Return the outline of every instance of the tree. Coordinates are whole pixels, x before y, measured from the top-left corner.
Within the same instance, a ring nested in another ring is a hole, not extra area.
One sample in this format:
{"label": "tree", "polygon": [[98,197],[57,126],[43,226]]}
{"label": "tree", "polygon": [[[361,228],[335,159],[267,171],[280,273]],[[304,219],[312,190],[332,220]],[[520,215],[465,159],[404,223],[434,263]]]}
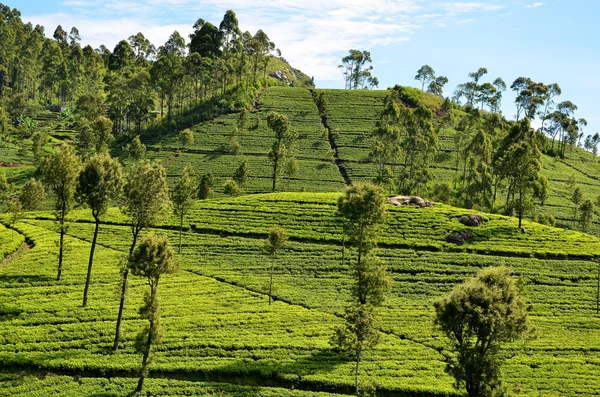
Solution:
{"label": "tree", "polygon": [[267,117],[267,123],[269,127],[275,134],[275,140],[268,155],[273,164],[272,181],[272,192],[275,192],[276,188],[276,183],[282,168],[282,163],[293,156],[292,148],[297,138],[297,134],[290,130],[291,124],[289,120],[286,116],[276,112],[271,112]]}
{"label": "tree", "polygon": [[417,72],[417,73],[414,79],[421,82],[422,84],[422,91],[425,91],[425,85],[430,82],[435,81],[435,72],[433,68],[431,66],[427,65],[423,65]]}
{"label": "tree", "polygon": [[184,217],[192,206],[197,184],[196,179],[191,167],[188,163],[183,169],[180,176],[175,185],[172,192],[172,198],[174,214],[178,217],[180,222],[179,229],[179,244],[178,253],[181,253],[182,239],[182,232]]}
{"label": "tree", "polygon": [[[348,55],[342,58],[342,63],[337,67],[341,70],[345,80],[345,88],[350,89],[356,89],[364,87],[367,82],[372,79],[371,72],[373,68],[370,52],[351,49]],[[367,67],[367,63],[370,65]]]}
{"label": "tree", "polygon": [[591,225],[594,213],[594,206],[591,200],[587,199],[580,207],[581,213],[579,219],[582,231],[585,233]]}
{"label": "tree", "polygon": [[204,174],[201,178],[198,190],[198,198],[202,200],[208,199],[212,197],[214,193],[214,176],[212,172]]}
{"label": "tree", "polygon": [[186,128],[179,133],[179,140],[183,148],[184,147],[193,145],[194,141],[194,136],[192,131],[188,128]]}
{"label": "tree", "polygon": [[141,141],[137,134],[132,140],[132,141],[125,146],[124,149],[128,156],[134,160],[140,160],[145,157],[146,147]]}
{"label": "tree", "polygon": [[401,151],[401,144],[404,127],[403,123],[409,115],[401,101],[397,90],[393,90],[386,97],[384,101],[384,109],[383,109],[376,127],[372,134],[373,138],[370,155],[377,160],[377,175],[375,182],[382,185],[388,185],[392,190],[393,180],[393,176]]}
{"label": "tree", "polygon": [[[125,178],[123,213],[129,217],[129,226],[133,237],[130,247],[128,257],[129,261],[135,249],[139,233],[145,228],[156,223],[169,213],[170,204],[165,169],[159,164],[152,164],[148,161],[142,161],[133,164]],[[119,344],[121,323],[128,283],[129,266],[125,266],[122,273],[119,310],[117,320],[113,350],[117,350]]]}
{"label": "tree", "polygon": [[224,190],[223,190],[225,194],[233,197],[238,196],[242,194],[242,190],[239,185],[235,181],[230,179],[226,181],[223,187]]}
{"label": "tree", "polygon": [[285,245],[288,239],[288,237],[285,231],[279,228],[270,228],[267,238],[264,245],[263,250],[267,256],[271,258],[270,276],[269,289],[269,305],[271,305],[272,299],[273,275],[274,271],[275,261],[279,252]]}
{"label": "tree", "polygon": [[45,200],[45,191],[44,187],[41,182],[37,181],[35,178],[30,178],[25,184],[22,188],[19,197],[19,201],[23,210],[26,211],[33,211],[39,209],[41,205]]}
{"label": "tree", "polygon": [[143,353],[143,357],[139,381],[135,392],[141,392],[143,388],[145,378],[148,374],[148,368],[151,361],[152,346],[160,342],[160,331],[158,293],[158,287],[161,276],[174,273],[180,269],[174,259],[173,251],[166,236],[159,237],[154,235],[148,235],[140,244],[132,254],[129,261],[128,268],[135,276],[145,277],[150,287],[150,293],[145,296],[144,304],[140,309],[141,316],[149,321],[149,325],[138,335],[136,348]]}
{"label": "tree", "polygon": [[580,186],[576,186],[572,193],[571,200],[574,204],[575,205],[574,210],[574,216],[573,220],[575,221],[577,218],[579,207],[583,199],[583,191]]}
{"label": "tree", "polygon": [[518,227],[521,228],[523,216],[533,208],[533,200],[536,190],[544,194],[543,190],[536,189],[540,181],[539,175],[542,165],[542,156],[540,147],[543,137],[540,133],[533,130],[530,126],[529,119],[526,118],[513,125],[507,136],[503,139],[494,155],[495,174],[499,180],[508,180],[508,185],[506,203],[507,213],[514,209],[517,213],[519,221]]}
{"label": "tree", "polygon": [[349,238],[349,243],[355,246],[357,250],[357,259],[352,265],[352,270],[354,281],[352,288],[352,299],[345,313],[345,322],[344,326],[336,328],[336,332],[332,340],[333,344],[350,353],[355,360],[355,387],[357,395],[361,395],[359,380],[359,366],[364,352],[377,344],[379,336],[377,329],[377,317],[376,308],[382,304],[389,289],[390,281],[386,274],[385,264],[378,258],[370,253],[375,244],[378,225],[385,220],[385,204],[386,200],[382,189],[376,185],[364,184],[358,184],[348,188],[345,193],[338,201],[338,213],[344,222],[344,228]]}
{"label": "tree", "polygon": [[51,155],[47,156],[41,166],[42,180],[54,193],[56,197],[55,210],[55,215],[59,228],[60,237],[59,244],[59,251],[57,281],[61,279],[64,245],[64,238],[67,228],[67,215],[73,207],[75,202],[75,195],[81,163],[71,146],[64,143]]}
{"label": "tree", "polygon": [[12,189],[11,185],[8,181],[5,172],[1,172],[3,173],[0,173],[0,205],[8,202],[10,197],[10,193]]}
{"label": "tree", "polygon": [[89,256],[88,267],[83,297],[82,307],[86,307],[96,244],[102,216],[106,213],[110,203],[118,198],[122,193],[124,181],[123,178],[122,167],[118,160],[111,158],[107,151],[95,155],[86,162],[78,178],[77,192],[77,198],[79,202],[89,207],[95,222],[94,232]]}
{"label": "tree", "polygon": [[521,289],[517,280],[510,276],[510,269],[503,267],[495,267],[480,271],[477,276],[457,286],[447,295],[434,304],[436,314],[435,323],[449,340],[453,355],[448,358],[446,371],[455,378],[455,387],[458,389],[464,386],[469,397],[491,396],[496,391],[501,390],[500,372],[501,358],[499,354],[502,343],[514,341],[522,337],[528,331],[527,314],[530,309],[521,295]]}
{"label": "tree", "polygon": [[427,92],[440,97],[443,98],[443,90],[444,86],[449,82],[448,78],[444,76],[441,76],[437,77],[429,83],[428,87]]}
{"label": "tree", "polygon": [[242,190],[245,186],[248,180],[250,173],[248,163],[245,159],[241,162],[239,166],[234,173],[233,178],[232,178],[238,185]]}

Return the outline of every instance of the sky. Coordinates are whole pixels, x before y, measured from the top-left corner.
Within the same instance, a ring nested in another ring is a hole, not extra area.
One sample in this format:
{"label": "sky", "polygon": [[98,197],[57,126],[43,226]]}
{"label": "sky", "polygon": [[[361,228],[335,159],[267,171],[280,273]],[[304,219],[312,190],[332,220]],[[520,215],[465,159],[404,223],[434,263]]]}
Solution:
{"label": "sky", "polygon": [[[427,64],[433,67],[437,74],[450,78],[444,94],[451,95],[457,85],[468,80],[468,73],[485,66],[490,73],[481,80],[490,82],[500,76],[510,85],[520,75],[546,84],[559,83],[563,93],[557,101],[570,100],[579,107],[576,117],[587,119],[586,133],[600,132],[600,107],[596,106],[600,82],[600,25],[596,22],[600,11],[600,0],[482,0],[474,1],[412,0],[98,0],[0,0],[10,7],[20,9],[23,21],[44,25],[50,37],[58,24],[68,31],[73,25],[79,29],[83,44],[90,44],[95,48],[103,44],[112,49],[121,40],[140,31],[157,46],[162,45],[175,29],[187,39],[196,20],[202,18],[218,26],[228,8],[236,12],[242,30],[253,33],[262,28],[293,66],[314,77],[318,88],[343,88],[343,78],[337,67],[350,48],[370,51],[373,61],[373,74],[380,80],[380,89],[398,84],[421,87],[414,77],[420,66]],[[509,91],[503,96],[502,113],[509,119],[515,115],[514,95]]]}

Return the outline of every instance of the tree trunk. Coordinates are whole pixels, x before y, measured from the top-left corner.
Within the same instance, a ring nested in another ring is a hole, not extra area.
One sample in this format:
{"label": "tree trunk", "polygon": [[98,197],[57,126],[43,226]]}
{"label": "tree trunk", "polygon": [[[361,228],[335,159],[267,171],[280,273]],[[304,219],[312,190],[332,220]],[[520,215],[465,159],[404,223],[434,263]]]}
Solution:
{"label": "tree trunk", "polygon": [[274,160],[273,172],[272,179],[272,192],[275,192],[276,188],[277,171],[278,167],[278,160],[277,156]]}
{"label": "tree trunk", "polygon": [[598,264],[598,273],[597,290],[597,314],[600,314],[600,261]]}
{"label": "tree trunk", "polygon": [[[115,351],[118,349],[120,337],[120,332],[124,307],[125,299],[127,290],[128,276],[129,270],[127,262],[127,266],[123,273],[121,289],[120,305],[117,319],[115,336],[114,340],[113,349]],[[135,247],[138,235],[140,230],[135,230],[132,243],[130,247],[129,254],[127,261],[129,262],[131,256]]]}
{"label": "tree trunk", "polygon": [[65,224],[66,208],[64,204],[61,211],[60,228],[59,254],[59,259],[57,277],[57,281],[61,281],[62,270],[63,254],[64,244]]}
{"label": "tree trunk", "polygon": [[[149,362],[149,358],[153,342],[154,329],[155,325],[155,317],[157,313],[153,311],[151,315],[150,324],[146,345],[146,347],[144,351],[142,364],[140,372],[140,376],[136,390],[138,393],[142,391],[144,383],[145,378],[147,375],[147,369]],[[157,285],[152,288],[151,297],[152,306],[156,308],[155,301],[156,299]]]}
{"label": "tree trunk", "polygon": [[272,299],[272,292],[273,280],[274,264],[275,258],[273,257],[272,259],[270,272],[270,276],[269,295],[269,305],[271,305]]}
{"label": "tree trunk", "polygon": [[345,260],[345,221],[344,223],[342,237],[342,267],[344,266]]}
{"label": "tree trunk", "polygon": [[180,217],[179,240],[179,246],[178,253],[181,254],[182,240],[182,232],[183,220],[184,214],[182,210]]}
{"label": "tree trunk", "polygon": [[356,396],[360,397],[359,382],[359,367],[361,359],[361,353],[360,348],[356,356],[355,375],[355,386]]}
{"label": "tree trunk", "polygon": [[83,301],[82,306],[86,308],[89,288],[91,277],[92,268],[95,249],[99,228],[100,221],[99,218],[95,218],[95,228],[91,247],[89,259],[85,288],[84,289]]}

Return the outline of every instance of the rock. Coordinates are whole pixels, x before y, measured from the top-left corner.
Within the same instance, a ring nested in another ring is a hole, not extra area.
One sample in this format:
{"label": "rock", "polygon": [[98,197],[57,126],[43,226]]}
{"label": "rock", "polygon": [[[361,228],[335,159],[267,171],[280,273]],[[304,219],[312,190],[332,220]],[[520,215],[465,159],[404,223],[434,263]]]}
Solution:
{"label": "rock", "polygon": [[472,235],[470,232],[466,231],[453,231],[451,234],[446,237],[446,241],[452,243],[459,245],[461,245],[471,240],[472,239]]}
{"label": "rock", "polygon": [[396,196],[388,199],[388,203],[398,206],[405,205],[412,205],[417,206],[421,208],[429,208],[434,206],[430,201],[425,200],[420,197],[416,196]]}
{"label": "rock", "polygon": [[464,215],[459,218],[459,222],[466,226],[476,227],[484,223],[486,223],[485,222],[484,218],[480,215],[472,214],[468,215]]}

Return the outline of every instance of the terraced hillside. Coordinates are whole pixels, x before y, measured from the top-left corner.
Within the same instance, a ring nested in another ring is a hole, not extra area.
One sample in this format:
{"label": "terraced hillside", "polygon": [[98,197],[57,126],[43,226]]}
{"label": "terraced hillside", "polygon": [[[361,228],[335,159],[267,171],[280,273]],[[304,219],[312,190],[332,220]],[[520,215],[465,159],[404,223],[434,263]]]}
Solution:
{"label": "terraced hillside", "polygon": [[[273,132],[268,129],[266,119],[268,112],[276,111],[288,116],[299,137],[298,170],[295,176],[281,180],[277,190],[324,192],[341,191],[346,184],[344,179],[346,175],[350,182],[372,180],[376,174],[376,165],[368,159],[371,143],[371,135],[383,106],[383,100],[389,91],[351,90],[316,90],[317,94],[324,91],[327,99],[327,125],[333,134],[330,138],[320,118],[309,88],[272,87],[265,90],[259,98],[259,108],[251,113],[245,129],[236,132],[238,114],[229,114],[193,126],[194,144],[184,149],[174,133],[147,141],[148,157],[160,161],[166,166],[170,181],[177,176],[185,164],[191,164],[198,175],[213,171],[216,178],[215,190],[220,196],[224,184],[243,160],[248,161],[251,175],[246,189],[246,193],[262,193],[271,191],[272,165],[267,155],[273,142]],[[565,160],[544,155],[542,174],[550,180],[550,193],[541,211],[550,213],[556,217],[561,227],[573,227],[573,208],[570,179],[583,189],[586,198],[594,200],[600,195],[600,158],[578,148],[567,151]],[[11,182],[22,184],[35,170],[30,150],[22,150],[13,144],[0,152],[0,171],[5,173]],[[451,183],[456,175],[455,129],[449,128],[441,129],[439,140],[439,153],[433,166],[436,183],[444,182]],[[37,121],[40,128],[47,131],[52,138],[44,150],[51,151],[53,145],[61,140],[74,138],[74,134],[48,115],[40,115]],[[421,94],[420,100],[434,110],[440,106],[440,99],[428,94]],[[232,138],[236,135],[242,153],[232,154]],[[342,168],[342,174],[335,163],[334,154]],[[124,163],[130,161],[123,157]]]}
{"label": "terraced hillside", "polygon": [[[337,193],[279,193],[198,202],[185,226],[183,253],[177,256],[182,271],[161,281],[160,299],[164,332],[148,385],[151,395],[333,396],[352,392],[353,363],[329,347],[329,342],[349,295],[350,276],[347,264],[341,265],[341,229],[335,216]],[[457,218],[468,211],[441,205],[428,209],[390,206],[387,226],[380,231],[379,255],[385,259],[394,282],[392,291],[381,313],[382,342],[364,358],[362,376],[376,382],[382,395],[458,395],[444,371],[444,340],[434,328],[432,302],[484,266],[508,265],[527,282],[526,295],[533,308],[531,319],[538,332],[535,339],[510,345],[502,352],[508,361],[502,373],[512,395],[594,395],[600,390],[600,354],[596,346],[600,336],[600,319],[596,314],[597,264],[593,261],[600,250],[600,238],[525,222],[526,235],[517,230],[515,219],[487,214],[488,222],[472,231],[473,241],[460,247],[444,241],[448,232],[464,229]],[[16,227],[20,233],[0,240],[0,252],[9,252],[23,243],[26,236],[34,243],[0,266],[0,299],[2,310],[0,333],[0,395],[41,395],[64,391],[70,395],[122,395],[132,390],[140,356],[134,352],[134,337],[144,324],[137,314],[145,288],[143,280],[133,279],[125,312],[123,347],[117,354],[109,354],[118,304],[119,262],[128,248],[130,233],[118,208],[109,210],[110,224],[101,228],[88,308],[80,307],[93,225],[89,211],[76,211],[69,235],[63,281],[55,282],[57,236],[50,212],[29,213]],[[275,277],[275,304],[267,304],[268,266],[261,249],[268,229],[273,226],[285,227],[291,239],[277,262]],[[175,218],[151,230],[177,241]],[[31,375],[51,373],[40,378]]]}
{"label": "terraced hillside", "polygon": [[[168,176],[172,178],[178,175],[185,164],[191,164],[198,174],[213,172],[217,180],[216,187],[217,192],[222,191],[222,186],[226,179],[231,178],[235,170],[244,159],[248,161],[251,174],[246,191],[254,193],[271,191],[272,164],[268,157],[268,153],[274,141],[274,133],[268,128],[266,120],[268,113],[275,111],[286,115],[290,120],[293,129],[298,135],[298,170],[297,174],[280,182],[279,190],[298,191],[341,191],[346,184],[333,163],[326,132],[320,121],[317,109],[308,89],[298,88],[274,87],[266,90],[260,97],[260,109],[252,114],[244,130],[235,132],[239,115],[235,114],[219,117],[209,122],[198,124],[192,129],[194,133],[194,144],[182,150],[176,135],[160,140],[158,144],[149,144],[149,158],[160,160],[167,166]],[[231,139],[236,134],[242,150],[242,154],[231,154]]]}
{"label": "terraced hillside", "polygon": [[[337,133],[336,142],[340,158],[352,181],[372,180],[376,175],[376,166],[369,158],[371,143],[371,136],[383,107],[383,101],[389,91],[317,90],[325,92],[327,100],[327,121],[331,129]],[[600,195],[600,159],[592,154],[579,148],[567,149],[566,159],[544,155],[542,174],[550,181],[550,191],[543,210],[553,214],[562,226],[570,226],[573,218],[573,204],[571,200],[572,191],[568,181],[572,177],[576,184],[582,188],[586,197],[593,200]],[[436,183],[444,182],[451,183],[456,175],[456,158],[457,152],[454,140],[457,132],[451,128],[442,128],[439,137],[439,153],[432,165]],[[439,108],[441,102],[429,94],[422,94],[421,100],[429,107],[433,109]]]}

